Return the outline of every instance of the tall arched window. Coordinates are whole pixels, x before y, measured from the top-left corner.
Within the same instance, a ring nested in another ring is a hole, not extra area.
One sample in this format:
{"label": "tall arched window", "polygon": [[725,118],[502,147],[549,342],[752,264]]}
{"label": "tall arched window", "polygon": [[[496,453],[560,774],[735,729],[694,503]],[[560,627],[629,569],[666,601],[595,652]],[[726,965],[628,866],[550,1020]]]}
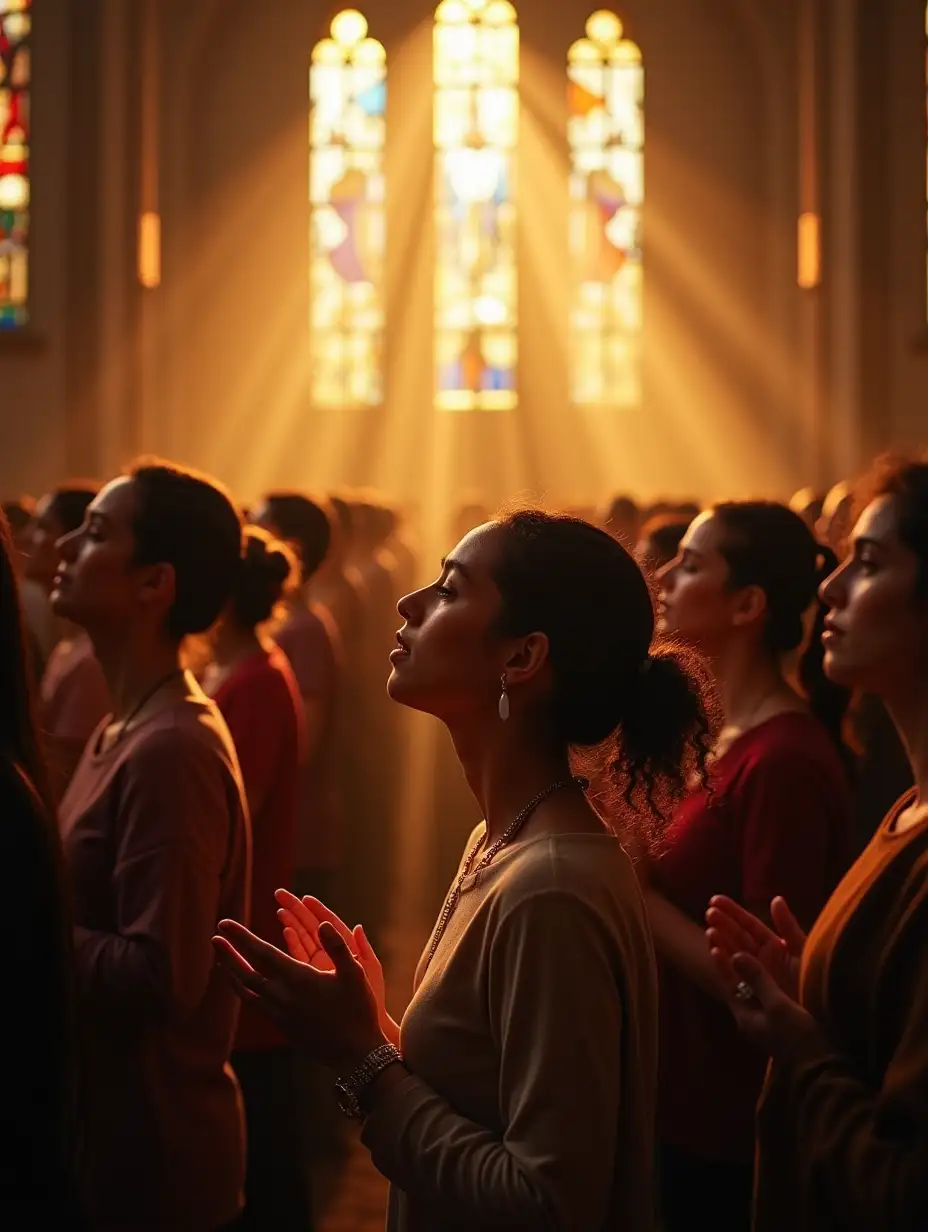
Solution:
{"label": "tall arched window", "polygon": [[29,152],[30,130],[29,119],[31,0],[0,0],[0,328],[10,329],[24,325],[28,322],[29,256],[29,214],[30,192]]}
{"label": "tall arched window", "polygon": [[643,199],[643,71],[640,49],[623,37],[622,23],[614,13],[600,9],[586,23],[586,37],[572,44],[568,54],[568,139],[570,155],[570,197],[569,250],[574,280],[570,316],[570,391],[574,404],[619,407],[636,405],[640,398],[640,340],[642,313],[641,214]]}
{"label": "tall arched window", "polygon": [[436,11],[434,31],[434,104],[436,264],[434,289],[435,319],[436,407],[447,410],[507,410],[516,406],[517,318],[514,175],[518,125],[519,36],[516,12],[508,0],[443,0]]}
{"label": "tall arched window", "polygon": [[386,85],[386,53],[380,42],[367,36],[368,24],[361,12],[345,9],[332,20],[329,36],[313,49],[310,73],[310,237],[311,391],[314,405],[326,407],[377,405],[383,398],[383,278],[385,235],[384,202],[384,161]]}

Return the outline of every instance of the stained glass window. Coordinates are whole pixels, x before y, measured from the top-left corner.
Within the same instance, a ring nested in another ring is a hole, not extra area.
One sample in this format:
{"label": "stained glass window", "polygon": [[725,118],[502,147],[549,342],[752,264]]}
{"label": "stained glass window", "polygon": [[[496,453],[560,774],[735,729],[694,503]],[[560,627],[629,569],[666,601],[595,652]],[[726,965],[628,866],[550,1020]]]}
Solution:
{"label": "stained glass window", "polygon": [[602,10],[593,13],[586,24],[586,36],[573,44],[568,53],[568,140],[570,155],[569,251],[574,278],[570,314],[570,389],[573,403],[619,407],[635,406],[640,400],[640,342],[642,315],[642,259],[640,234],[644,184],[643,70],[640,49],[624,38],[621,22],[614,13]]}
{"label": "stained glass window", "polygon": [[436,407],[445,410],[507,410],[516,406],[517,318],[514,169],[518,130],[519,35],[516,12],[508,0],[443,0],[435,14],[433,58],[434,87],[435,201],[436,258],[434,292],[435,322]]}
{"label": "stained glass window", "polygon": [[28,320],[30,175],[29,170],[29,117],[31,0],[0,0],[0,328],[13,328],[24,325]]}
{"label": "stained glass window", "polygon": [[310,243],[311,383],[313,404],[325,407],[377,405],[383,398],[383,280],[385,237],[384,198],[384,153],[387,70],[384,46],[368,35],[368,22],[359,11],[348,9],[337,14],[331,24],[329,36],[314,47],[310,72]]}

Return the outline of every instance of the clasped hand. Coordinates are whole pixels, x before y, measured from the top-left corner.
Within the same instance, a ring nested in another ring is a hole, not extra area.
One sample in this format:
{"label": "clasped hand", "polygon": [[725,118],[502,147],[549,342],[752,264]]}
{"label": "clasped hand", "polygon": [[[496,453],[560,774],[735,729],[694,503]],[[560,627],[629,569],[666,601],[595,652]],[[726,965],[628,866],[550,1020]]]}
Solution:
{"label": "clasped hand", "polygon": [[[336,916],[314,900],[306,900],[321,909],[318,916],[300,900],[285,891],[278,891],[277,897],[290,955],[260,938],[234,920],[221,920],[213,944],[238,996],[271,1018],[293,1044],[340,1074],[348,1073],[386,1039],[380,1024],[383,989],[382,971],[375,990],[365,968],[374,971],[370,961],[365,965],[345,936],[352,933]],[[368,944],[377,972],[381,968]]]}
{"label": "clasped hand", "polygon": [[[706,916],[706,932],[711,954],[723,983],[729,992],[729,1004],[740,1030],[774,1058],[786,1052],[800,1039],[816,1029],[815,1019],[798,1003],[799,968],[806,937],[783,898],[775,898],[771,905],[772,928],[727,896],[716,896],[711,901]],[[743,984],[749,985],[755,995],[746,1000],[736,996],[736,990]]]}

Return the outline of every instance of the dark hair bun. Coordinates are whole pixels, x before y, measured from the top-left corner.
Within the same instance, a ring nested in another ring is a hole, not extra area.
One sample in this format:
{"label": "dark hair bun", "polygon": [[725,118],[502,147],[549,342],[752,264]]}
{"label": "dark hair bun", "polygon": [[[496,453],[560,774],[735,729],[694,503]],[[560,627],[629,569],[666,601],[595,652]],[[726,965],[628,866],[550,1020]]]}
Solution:
{"label": "dark hair bun", "polygon": [[268,620],[296,576],[297,562],[292,552],[283,544],[258,527],[248,526],[244,531],[242,560],[232,598],[232,614],[236,624],[243,628],[252,629]]}
{"label": "dark hair bun", "polygon": [[136,492],[136,509],[133,524],[136,561],[141,564],[170,564],[175,576],[175,600],[167,618],[167,632],[176,642],[211,628],[228,602],[240,567],[243,528],[237,511],[222,486],[201,472],[149,458],[133,465],[128,472]]}
{"label": "dark hair bun", "polygon": [[538,631],[546,634],[553,679],[550,719],[555,738],[569,746],[591,749],[618,735],[618,750],[610,753],[609,761],[621,779],[626,800],[643,811],[662,816],[684,789],[691,764],[704,767],[712,723],[705,703],[707,673],[692,654],[678,647],[649,656],[654,630],[654,615],[650,592],[641,570],[621,544],[605,532],[582,520],[530,510],[509,515],[498,523],[505,532],[494,575],[502,599],[501,626],[504,634],[519,636]]}
{"label": "dark hair bun", "polygon": [[637,685],[628,701],[619,731],[619,751],[612,770],[622,784],[624,799],[637,811],[665,817],[687,792],[691,776],[705,774],[705,766],[720,716],[710,671],[703,659],[682,644],[658,644],[639,673]]}

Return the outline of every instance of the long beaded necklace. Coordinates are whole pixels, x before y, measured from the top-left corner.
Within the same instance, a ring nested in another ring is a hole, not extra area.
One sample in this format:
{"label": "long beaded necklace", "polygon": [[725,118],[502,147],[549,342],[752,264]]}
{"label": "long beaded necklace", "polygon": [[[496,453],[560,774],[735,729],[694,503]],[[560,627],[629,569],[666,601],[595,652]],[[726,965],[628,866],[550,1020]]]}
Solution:
{"label": "long beaded necklace", "polygon": [[484,838],[479,838],[466,858],[461,872],[447,899],[437,922],[430,946],[426,967],[430,964],[458,902],[465,879],[473,872],[478,872],[487,866],[501,849],[514,839],[540,804],[556,792],[571,786],[578,786],[584,791],[589,785],[588,780],[580,776],[574,776],[568,779],[559,780],[551,784],[530,801],[513,820],[502,835],[489,847],[476,867],[472,867]]}

